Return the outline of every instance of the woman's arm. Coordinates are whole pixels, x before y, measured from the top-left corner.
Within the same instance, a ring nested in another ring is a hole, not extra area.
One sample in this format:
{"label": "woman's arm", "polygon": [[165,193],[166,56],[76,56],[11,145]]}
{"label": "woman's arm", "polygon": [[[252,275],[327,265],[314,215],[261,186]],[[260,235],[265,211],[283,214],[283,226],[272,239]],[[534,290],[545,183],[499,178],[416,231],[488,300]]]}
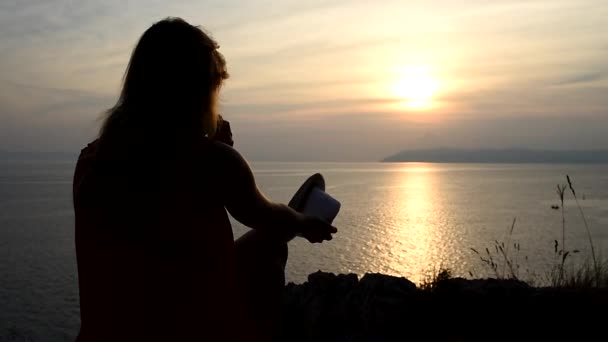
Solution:
{"label": "woman's arm", "polygon": [[301,214],[283,204],[273,202],[267,199],[257,187],[253,174],[247,162],[236,150],[224,144],[216,143],[215,146],[219,153],[220,176],[222,184],[222,188],[225,207],[232,216],[241,223],[254,229],[267,231],[276,236],[288,239],[293,238],[295,234],[300,233],[311,242],[321,242],[325,240],[331,240],[332,236],[337,230],[329,224],[319,219]]}

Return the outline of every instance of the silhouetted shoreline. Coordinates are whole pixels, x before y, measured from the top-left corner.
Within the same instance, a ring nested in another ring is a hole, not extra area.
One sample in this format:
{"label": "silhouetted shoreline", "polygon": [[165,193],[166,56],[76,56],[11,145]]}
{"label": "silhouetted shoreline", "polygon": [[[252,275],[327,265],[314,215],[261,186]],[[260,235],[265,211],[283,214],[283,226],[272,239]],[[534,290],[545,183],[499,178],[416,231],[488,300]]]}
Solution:
{"label": "silhouetted shoreline", "polygon": [[422,162],[445,163],[535,163],[556,164],[560,163],[569,164],[601,164],[608,163],[608,150],[544,150],[522,149],[462,149],[438,148],[436,149],[427,149],[405,150],[385,158],[381,162]]}

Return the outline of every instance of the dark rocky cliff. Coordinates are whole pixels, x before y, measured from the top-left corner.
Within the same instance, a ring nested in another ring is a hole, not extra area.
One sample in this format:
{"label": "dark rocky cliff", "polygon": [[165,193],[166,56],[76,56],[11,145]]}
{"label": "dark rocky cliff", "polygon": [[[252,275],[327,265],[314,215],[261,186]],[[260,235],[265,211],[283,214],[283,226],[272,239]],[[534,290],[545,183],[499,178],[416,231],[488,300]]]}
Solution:
{"label": "dark rocky cliff", "polygon": [[286,285],[281,341],[382,341],[429,340],[453,340],[457,341],[478,340],[568,340],[605,339],[606,330],[603,326],[607,317],[608,289],[534,288],[521,281],[488,279],[470,280],[459,278],[441,279],[423,289],[406,279],[379,274],[367,274],[360,279],[355,274],[337,275],[329,273],[318,272],[310,275],[307,283]]}

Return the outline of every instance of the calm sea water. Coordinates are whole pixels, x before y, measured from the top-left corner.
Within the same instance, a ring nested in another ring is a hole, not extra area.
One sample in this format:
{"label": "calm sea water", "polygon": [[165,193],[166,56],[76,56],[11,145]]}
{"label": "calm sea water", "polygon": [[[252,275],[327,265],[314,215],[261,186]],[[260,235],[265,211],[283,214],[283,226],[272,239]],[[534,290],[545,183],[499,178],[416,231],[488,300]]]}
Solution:
{"label": "calm sea water", "polygon": [[[572,177],[597,249],[606,251],[608,237],[608,165],[515,165],[467,164],[293,163],[252,163],[259,186],[273,200],[286,202],[310,174],[320,172],[326,177],[327,191],[342,202],[342,209],[335,222],[340,231],[331,242],[314,246],[301,239],[291,243],[287,280],[299,283],[305,281],[308,274],[317,270],[354,273],[379,272],[403,276],[420,282],[428,271],[441,266],[451,268],[456,275],[483,277],[491,274],[471,249],[494,248],[494,241],[519,242],[521,248],[517,254],[511,246],[510,253],[520,266],[520,276],[543,277],[554,260],[554,240],[561,240],[561,213],[550,208],[559,201],[555,191],[556,184],[565,182],[566,173]],[[73,239],[73,215],[71,199],[71,180],[74,163],[70,162],[0,162],[0,340],[57,341],[73,340],[78,330],[79,320],[77,280]],[[577,257],[581,259],[588,255],[588,241],[576,204],[571,196],[566,197],[567,248],[581,250]],[[247,229],[234,221],[235,236],[239,236]],[[514,218],[518,218],[511,237],[508,233]]]}

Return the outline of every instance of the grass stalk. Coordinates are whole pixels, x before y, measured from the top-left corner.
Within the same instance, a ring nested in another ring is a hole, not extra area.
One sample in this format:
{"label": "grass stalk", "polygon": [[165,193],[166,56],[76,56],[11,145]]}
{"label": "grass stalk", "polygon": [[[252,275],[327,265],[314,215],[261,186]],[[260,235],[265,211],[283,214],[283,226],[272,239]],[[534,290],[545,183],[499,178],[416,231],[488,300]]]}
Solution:
{"label": "grass stalk", "polygon": [[598,263],[596,257],[595,249],[593,244],[593,240],[590,231],[586,218],[577,197],[576,192],[573,186],[569,175],[566,175],[567,181],[570,189],[575,199],[576,204],[578,208],[584,224],[589,242],[593,261],[596,279],[596,282],[599,286],[600,278],[600,271]]}
{"label": "grass stalk", "polygon": [[[565,193],[566,185],[562,185],[558,184],[557,187],[557,193],[560,199],[561,204],[562,228],[562,240],[561,251],[557,255],[561,255],[561,263],[559,269],[558,283],[561,284],[564,279],[564,268],[567,254],[566,250],[565,239],[565,229],[566,225],[565,216],[564,197]],[[557,254],[557,246],[556,245],[555,250]]]}

